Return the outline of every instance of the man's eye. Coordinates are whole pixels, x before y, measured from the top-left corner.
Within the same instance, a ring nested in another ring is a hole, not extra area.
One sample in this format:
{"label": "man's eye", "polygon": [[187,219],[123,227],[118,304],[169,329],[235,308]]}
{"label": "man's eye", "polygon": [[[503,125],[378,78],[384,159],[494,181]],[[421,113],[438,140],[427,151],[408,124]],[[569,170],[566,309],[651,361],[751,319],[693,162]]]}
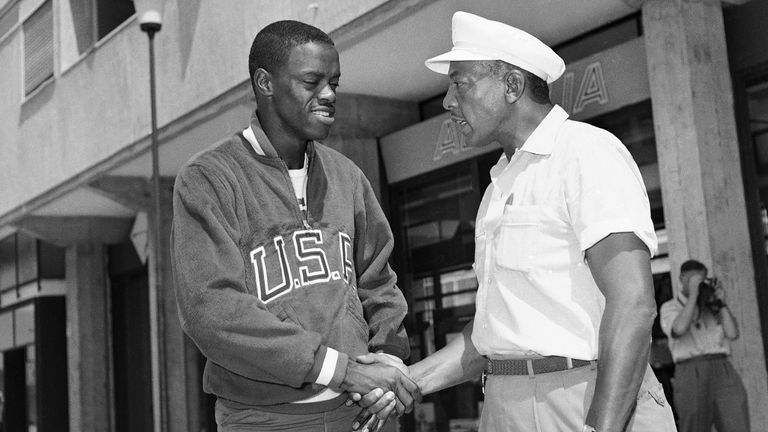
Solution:
{"label": "man's eye", "polygon": [[304,83],[309,86],[315,86],[319,83],[317,81],[311,80],[305,80]]}

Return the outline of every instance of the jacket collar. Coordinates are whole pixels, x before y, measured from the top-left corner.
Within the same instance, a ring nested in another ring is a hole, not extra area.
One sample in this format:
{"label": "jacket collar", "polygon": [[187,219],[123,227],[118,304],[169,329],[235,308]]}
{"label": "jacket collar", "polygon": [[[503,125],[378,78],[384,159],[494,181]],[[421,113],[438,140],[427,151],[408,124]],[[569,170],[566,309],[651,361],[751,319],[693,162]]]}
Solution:
{"label": "jacket collar", "polygon": [[[274,158],[280,158],[279,154],[271,142],[266,135],[260,124],[257,114],[257,110],[254,110],[250,120],[250,126],[256,140],[263,151],[265,157]],[[314,141],[308,139],[306,151],[307,156],[310,160],[313,158],[315,151]]]}

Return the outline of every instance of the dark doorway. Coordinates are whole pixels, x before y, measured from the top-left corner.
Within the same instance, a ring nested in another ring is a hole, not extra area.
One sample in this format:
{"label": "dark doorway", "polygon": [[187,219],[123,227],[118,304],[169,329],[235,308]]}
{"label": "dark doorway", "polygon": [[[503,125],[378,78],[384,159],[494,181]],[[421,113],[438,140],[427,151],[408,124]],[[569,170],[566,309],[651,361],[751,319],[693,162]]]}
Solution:
{"label": "dark doorway", "polygon": [[3,432],[26,432],[28,419],[26,371],[26,347],[6,351],[3,355],[4,359],[4,370],[5,402],[3,424],[4,428]]}
{"label": "dark doorway", "polygon": [[110,248],[111,303],[115,418],[116,432],[139,432],[153,430],[153,419],[150,342],[149,287],[146,267],[142,265],[131,244],[127,243]]}

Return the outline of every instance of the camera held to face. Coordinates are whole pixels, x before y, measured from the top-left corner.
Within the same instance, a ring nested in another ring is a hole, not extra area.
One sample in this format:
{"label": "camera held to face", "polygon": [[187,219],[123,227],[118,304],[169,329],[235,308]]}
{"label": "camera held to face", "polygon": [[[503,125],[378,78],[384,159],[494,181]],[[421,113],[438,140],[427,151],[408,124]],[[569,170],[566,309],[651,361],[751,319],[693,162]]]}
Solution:
{"label": "camera held to face", "polygon": [[705,278],[699,285],[699,292],[697,302],[700,310],[706,309],[710,310],[713,314],[717,314],[725,305],[715,294],[717,282],[717,278]]}

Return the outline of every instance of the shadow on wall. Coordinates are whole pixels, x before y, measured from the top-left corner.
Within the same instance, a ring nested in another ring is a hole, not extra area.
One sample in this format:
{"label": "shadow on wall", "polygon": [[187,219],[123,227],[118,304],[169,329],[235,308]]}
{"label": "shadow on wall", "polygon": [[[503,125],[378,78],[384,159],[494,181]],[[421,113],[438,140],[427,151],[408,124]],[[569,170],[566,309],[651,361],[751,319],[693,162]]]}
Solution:
{"label": "shadow on wall", "polygon": [[200,0],[185,0],[177,3],[178,10],[177,11],[179,40],[179,49],[181,69],[182,74],[181,79],[184,80],[186,76],[198,21],[200,5]]}
{"label": "shadow on wall", "polygon": [[51,100],[55,94],[56,80],[51,78],[42,83],[39,87],[31,92],[21,106],[19,120],[19,124],[20,126],[30,118],[35,116],[39,110],[47,105]]}

